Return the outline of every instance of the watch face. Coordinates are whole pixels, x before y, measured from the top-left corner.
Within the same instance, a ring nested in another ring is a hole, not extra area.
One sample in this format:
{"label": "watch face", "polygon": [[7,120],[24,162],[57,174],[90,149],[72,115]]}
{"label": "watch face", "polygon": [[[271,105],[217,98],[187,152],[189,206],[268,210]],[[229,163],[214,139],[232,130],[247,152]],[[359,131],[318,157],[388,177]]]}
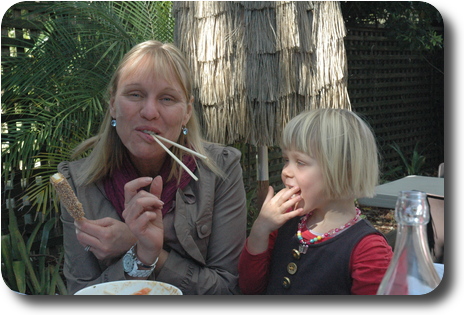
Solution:
{"label": "watch face", "polygon": [[134,260],[133,256],[129,253],[126,253],[123,258],[123,263],[124,271],[127,273],[133,270]]}

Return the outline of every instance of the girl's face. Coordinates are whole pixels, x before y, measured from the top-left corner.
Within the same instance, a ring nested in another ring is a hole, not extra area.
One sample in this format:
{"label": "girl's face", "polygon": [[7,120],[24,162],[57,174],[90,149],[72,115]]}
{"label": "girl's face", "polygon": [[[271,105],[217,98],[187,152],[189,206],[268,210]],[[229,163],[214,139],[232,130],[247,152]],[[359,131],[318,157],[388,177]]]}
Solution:
{"label": "girl's face", "polygon": [[[161,76],[154,75],[145,70],[139,75],[122,76],[119,81],[116,93],[111,99],[110,108],[112,117],[117,121],[116,130],[121,140],[130,153],[133,162],[137,165],[149,165],[158,160],[163,159],[166,153],[152,137],[143,131],[151,131],[163,137],[173,141],[177,141],[182,127],[186,125],[192,115],[192,105],[186,98],[179,83],[175,80],[168,80]],[[164,144],[169,148],[169,144]]]}
{"label": "girl's face", "polygon": [[304,213],[308,213],[321,206],[326,199],[324,192],[323,176],[322,171],[317,161],[308,155],[298,151],[290,150],[284,150],[283,153],[284,162],[285,162],[281,175],[283,183],[288,189],[297,185],[300,189],[300,194],[302,198],[298,205],[298,208],[304,208]]}

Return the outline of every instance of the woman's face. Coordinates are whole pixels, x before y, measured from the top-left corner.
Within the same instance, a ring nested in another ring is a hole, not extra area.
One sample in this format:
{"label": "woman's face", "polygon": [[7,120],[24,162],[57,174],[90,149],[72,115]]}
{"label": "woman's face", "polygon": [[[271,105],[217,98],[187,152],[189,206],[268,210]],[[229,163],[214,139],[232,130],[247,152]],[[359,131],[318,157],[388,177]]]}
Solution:
{"label": "woman's face", "polygon": [[[186,125],[192,114],[192,100],[187,100],[178,81],[144,71],[134,72],[138,74],[123,76],[118,81],[117,89],[111,100],[110,107],[111,115],[117,121],[116,130],[121,140],[130,153],[133,162],[138,166],[144,165],[148,166],[158,161],[163,161],[166,153],[153,138],[143,131],[151,131],[163,137],[173,141],[177,141],[182,127]],[[168,148],[171,145],[164,143]]]}
{"label": "woman's face", "polygon": [[306,214],[320,207],[326,199],[325,197],[324,190],[323,174],[320,166],[317,161],[308,155],[298,151],[292,150],[283,150],[283,158],[285,163],[281,175],[282,181],[287,188],[291,188],[297,186],[300,188],[300,194],[302,198],[298,205],[298,208],[303,207]]}

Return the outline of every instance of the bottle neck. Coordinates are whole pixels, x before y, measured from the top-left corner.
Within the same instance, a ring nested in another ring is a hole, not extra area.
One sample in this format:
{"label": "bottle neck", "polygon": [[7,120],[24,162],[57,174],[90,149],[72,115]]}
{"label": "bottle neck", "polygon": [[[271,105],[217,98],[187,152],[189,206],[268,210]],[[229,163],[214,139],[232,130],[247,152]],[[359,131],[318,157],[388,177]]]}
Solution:
{"label": "bottle neck", "polygon": [[427,242],[427,232],[426,225],[412,225],[400,224],[398,225],[396,241],[394,251],[394,255],[405,255],[405,251],[407,251],[406,254],[412,258],[417,259],[417,257],[426,259],[427,263],[433,264],[429,246]]}
{"label": "bottle neck", "polygon": [[413,292],[428,292],[436,287],[440,283],[440,279],[435,269],[427,241],[427,231],[425,225],[398,225],[397,236],[392,263],[396,265],[398,270],[407,275],[406,278],[421,279],[415,284],[409,282],[407,286],[409,294],[417,294]]}

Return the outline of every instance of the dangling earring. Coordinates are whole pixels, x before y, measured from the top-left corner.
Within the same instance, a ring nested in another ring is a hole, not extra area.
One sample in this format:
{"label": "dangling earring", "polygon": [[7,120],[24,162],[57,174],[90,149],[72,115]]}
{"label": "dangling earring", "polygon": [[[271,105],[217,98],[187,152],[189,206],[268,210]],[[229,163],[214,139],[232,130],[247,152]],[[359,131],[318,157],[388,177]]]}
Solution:
{"label": "dangling earring", "polygon": [[112,127],[116,127],[117,123],[115,119],[112,119],[111,121],[111,125]]}
{"label": "dangling earring", "polygon": [[184,125],[181,130],[184,135],[187,135],[188,133],[188,127],[187,129]]}

